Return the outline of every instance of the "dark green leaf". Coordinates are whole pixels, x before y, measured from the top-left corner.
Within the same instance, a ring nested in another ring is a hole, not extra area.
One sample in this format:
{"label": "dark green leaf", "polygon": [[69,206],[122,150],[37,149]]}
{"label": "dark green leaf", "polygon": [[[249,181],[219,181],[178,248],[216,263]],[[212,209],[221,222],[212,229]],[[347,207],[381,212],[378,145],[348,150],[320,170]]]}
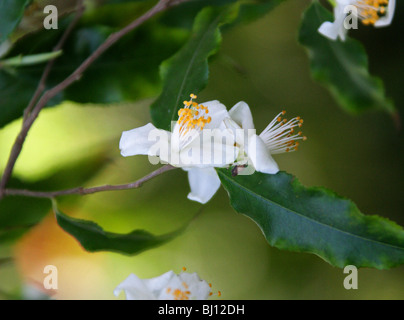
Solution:
{"label": "dark green leaf", "polygon": [[188,100],[191,93],[198,93],[207,85],[209,71],[208,66],[208,58],[216,52],[221,41],[219,26],[229,15],[229,7],[224,7],[220,8],[205,8],[196,18],[191,37],[184,47],[168,60],[163,63],[161,67],[161,76],[164,82],[163,92],[151,106],[151,113],[153,122],[157,127],[170,130],[171,122],[177,118],[177,112],[184,100]]}
{"label": "dark green leaf", "polygon": [[307,10],[304,14],[299,34],[299,42],[307,49],[311,64],[311,72],[314,79],[328,88],[340,105],[346,110],[353,113],[359,113],[370,110],[383,110],[391,113],[394,112],[394,106],[392,102],[385,97],[383,85],[382,81],[378,78],[371,76],[368,71],[368,64],[366,52],[361,44],[357,41],[348,37],[345,43],[339,40],[335,41],[330,40],[318,33],[318,29],[323,22],[328,21],[333,21],[333,15],[323,7],[316,0]]}
{"label": "dark green leaf", "polygon": [[242,23],[248,23],[258,19],[262,17],[281,3],[286,0],[248,0],[240,2],[240,6],[237,18],[229,25],[231,27],[237,24]]}
{"label": "dark green leaf", "polygon": [[2,0],[0,3],[0,43],[7,39],[9,35],[16,27],[20,21],[24,13],[25,8],[30,1],[31,0]]}
{"label": "dark green leaf", "polygon": [[27,105],[35,91],[37,84],[37,78],[28,75],[20,76],[18,74],[12,73],[2,70],[0,70],[0,128],[12,121],[22,116],[24,109]]}
{"label": "dark green leaf", "polygon": [[70,217],[60,212],[54,202],[54,210],[57,222],[62,229],[78,240],[85,250],[90,252],[105,251],[109,251],[131,255],[137,254],[141,252],[161,245],[175,238],[182,232],[184,228],[175,231],[164,235],[156,236],[144,230],[135,230],[127,234],[120,234],[104,231],[100,226],[93,222]]}
{"label": "dark green leaf", "polygon": [[[18,239],[27,231],[38,223],[50,212],[51,204],[48,199],[22,198],[10,196],[3,198],[0,202],[0,244],[11,243]],[[24,186],[21,183],[17,184],[15,180],[12,182],[13,187],[18,186]]]}
{"label": "dark green leaf", "polygon": [[224,187],[229,193],[231,204],[237,212],[245,214],[258,224],[270,244],[280,249],[285,249],[293,251],[314,253],[333,265],[339,267],[354,265],[358,267],[371,267],[382,269],[393,267],[404,263],[404,230],[392,221],[376,216],[363,215],[352,201],[338,196],[332,192],[322,188],[305,188],[299,181],[289,174],[281,172],[275,175],[268,175],[256,172],[252,175],[239,176],[233,177],[230,171],[225,169],[219,169],[218,173]]}
{"label": "dark green leaf", "polygon": [[237,2],[237,0],[191,0],[193,1],[188,1],[181,4],[172,8],[165,13],[161,20],[161,21],[167,25],[176,27],[185,28],[191,30],[193,26],[195,19],[197,15],[203,8],[213,6],[223,6],[231,4]]}

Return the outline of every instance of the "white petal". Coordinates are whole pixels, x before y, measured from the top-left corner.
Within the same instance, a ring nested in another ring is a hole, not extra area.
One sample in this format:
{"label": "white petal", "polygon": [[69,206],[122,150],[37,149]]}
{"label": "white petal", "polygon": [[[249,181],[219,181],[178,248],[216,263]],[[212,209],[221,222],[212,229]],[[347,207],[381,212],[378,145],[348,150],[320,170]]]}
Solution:
{"label": "white petal", "polygon": [[[173,277],[172,277],[165,287],[165,289],[160,292],[158,298],[160,300],[172,300],[176,298],[184,298],[192,300],[205,300],[209,297],[210,289],[209,284],[205,281],[200,279],[196,273],[191,274],[187,273],[182,273]],[[180,296],[176,296],[175,292],[178,291],[185,295],[182,297]]]}
{"label": "white petal", "polygon": [[209,113],[205,117],[211,116],[211,122],[206,124],[204,128],[206,129],[210,129],[219,128],[220,125],[224,118],[228,116],[228,112],[226,108],[223,104],[216,100],[212,100],[214,101],[210,101],[202,103],[200,104],[208,108]]}
{"label": "white petal", "polygon": [[387,15],[380,18],[375,22],[374,26],[377,27],[384,27],[390,25],[394,16],[395,8],[395,0],[390,0],[387,9]]}
{"label": "white petal", "polygon": [[159,292],[158,296],[158,300],[174,300],[176,297],[174,293],[177,289],[182,290],[180,291],[185,291],[185,288],[184,288],[181,280],[178,275],[174,274],[167,283],[165,288]]}
{"label": "white petal", "polygon": [[239,152],[239,148],[235,145],[234,134],[229,130],[211,129],[204,129],[193,141],[181,150],[180,155],[180,166],[185,167],[197,167],[201,168],[206,167],[223,167],[234,162]]}
{"label": "white petal", "polygon": [[191,190],[191,191],[188,195],[188,199],[199,202],[203,204],[209,201],[220,187],[220,180],[214,168],[190,168],[185,171],[188,171],[188,178]]}
{"label": "white petal", "polygon": [[324,22],[318,30],[319,33],[330,39],[335,41],[339,36],[342,41],[345,41],[347,30],[344,26],[344,21],[346,17],[346,13],[344,11],[347,5],[351,4],[351,0],[344,0],[340,1],[337,1],[337,5],[334,9],[334,22]]}
{"label": "white petal", "polygon": [[229,114],[232,120],[236,122],[241,128],[246,129],[254,129],[255,127],[254,128],[253,118],[249,107],[248,104],[243,101],[239,101],[236,105],[235,104],[229,112]]}
{"label": "white petal", "polygon": [[197,273],[182,273],[178,275],[181,280],[181,281],[186,283],[188,287],[188,289],[191,293],[190,298],[192,300],[206,300],[209,296],[210,291],[211,293],[211,289],[209,285],[205,280],[201,280]]}
{"label": "white petal", "polygon": [[169,146],[169,142],[170,134],[168,131],[157,129],[153,124],[149,123],[147,125],[123,132],[120,140],[119,147],[121,151],[122,156],[145,155],[155,156],[159,153],[151,150],[155,150],[155,148],[151,148],[156,144],[156,139],[150,139],[151,136],[157,136],[161,139],[158,143]]}
{"label": "white petal", "polygon": [[248,156],[257,171],[264,173],[271,174],[276,174],[279,170],[277,163],[273,159],[268,149],[262,139],[258,135],[254,135],[249,138],[248,145]]}
{"label": "white petal", "polygon": [[336,22],[332,23],[327,21],[328,22],[325,22],[319,27],[318,32],[331,40],[336,40],[340,35],[341,40],[345,40],[345,32],[346,32],[344,27],[343,24],[336,24]]}
{"label": "white petal", "polygon": [[143,280],[139,278],[134,274],[130,274],[122,283],[118,285],[114,291],[114,296],[118,296],[122,290],[125,291],[127,301],[128,300],[155,300],[156,296],[152,294],[152,292],[148,289]]}
{"label": "white petal", "polygon": [[172,271],[169,271],[157,277],[152,278],[143,280],[144,284],[150,292],[152,292],[155,296],[159,296],[160,291],[165,290],[168,286],[170,282],[173,278],[178,276]]}

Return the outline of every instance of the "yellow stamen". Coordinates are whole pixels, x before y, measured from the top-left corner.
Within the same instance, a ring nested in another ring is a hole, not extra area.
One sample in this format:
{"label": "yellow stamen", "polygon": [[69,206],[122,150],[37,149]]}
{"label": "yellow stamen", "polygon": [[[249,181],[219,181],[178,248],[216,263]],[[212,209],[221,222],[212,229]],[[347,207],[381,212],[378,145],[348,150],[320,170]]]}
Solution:
{"label": "yellow stamen", "polygon": [[389,0],[359,0],[355,5],[358,10],[358,15],[364,25],[374,25],[380,18],[386,14],[386,8],[389,4]]}
{"label": "yellow stamen", "polygon": [[181,126],[179,131],[182,137],[190,130],[194,129],[198,130],[202,130],[206,124],[211,122],[211,117],[206,117],[204,116],[210,112],[206,106],[200,105],[196,102],[192,101],[192,99],[196,99],[196,95],[190,94],[191,100],[189,101],[184,101],[184,107],[178,111],[179,118],[177,122]]}

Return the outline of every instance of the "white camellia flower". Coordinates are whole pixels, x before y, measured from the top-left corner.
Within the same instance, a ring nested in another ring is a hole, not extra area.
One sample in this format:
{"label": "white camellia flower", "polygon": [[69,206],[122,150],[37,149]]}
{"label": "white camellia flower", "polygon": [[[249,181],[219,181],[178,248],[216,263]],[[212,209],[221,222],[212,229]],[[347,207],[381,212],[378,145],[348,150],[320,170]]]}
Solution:
{"label": "white camellia flower", "polygon": [[[260,135],[256,135],[251,112],[246,102],[238,102],[228,113],[225,106],[217,100],[199,104],[192,100],[197,97],[191,93],[191,101],[184,101],[185,107],[178,111],[179,119],[175,124],[172,133],[164,130],[157,129],[150,123],[142,127],[123,132],[119,145],[122,156],[130,156],[142,154],[157,157],[162,161],[187,171],[191,191],[188,195],[189,199],[203,204],[210,200],[220,186],[221,182],[214,167],[226,167],[234,165],[238,175],[239,170],[244,174],[253,174],[254,170],[269,174],[276,174],[279,170],[278,166],[271,156],[273,154],[292,151],[296,150],[299,143],[295,140],[306,139],[299,130],[296,134],[293,128],[302,126],[303,120],[298,117],[288,121],[280,116],[286,113],[281,111]],[[245,170],[247,163],[253,171]],[[160,138],[156,145],[156,137]]]}
{"label": "white camellia flower", "polygon": [[394,16],[395,6],[395,0],[336,0],[336,5],[334,8],[334,14],[335,22],[324,22],[318,30],[321,34],[330,39],[335,41],[338,37],[344,42],[346,38],[347,29],[344,23],[348,13],[351,11],[349,6],[354,6],[356,10],[352,11],[356,18],[362,21],[363,25],[373,25],[376,27],[382,27],[390,25]]}
{"label": "white camellia flower", "polygon": [[125,292],[127,300],[205,300],[212,295],[211,289],[211,285],[204,280],[201,280],[196,273],[189,274],[191,273],[182,272],[177,275],[172,270],[160,276],[149,279],[139,279],[136,275],[132,274],[116,287],[114,291],[115,296],[119,295],[121,291]]}
{"label": "white camellia flower", "polygon": [[218,101],[211,101],[201,104],[194,102],[196,95],[190,94],[191,101],[184,101],[184,107],[178,111],[179,118],[171,132],[159,129],[150,123],[142,127],[123,132],[120,141],[119,147],[123,156],[146,155],[159,158],[164,163],[168,163],[173,166],[179,167],[188,172],[188,178],[191,189],[188,198],[203,204],[210,200],[220,186],[220,180],[214,167],[224,167],[233,163],[238,153],[238,149],[235,145],[233,136],[229,133],[226,139],[223,139],[224,131],[218,128],[228,113],[225,106]]}
{"label": "white camellia flower", "polygon": [[303,123],[303,119],[296,117],[288,121],[282,117],[287,112],[283,111],[276,116],[262,132],[259,136],[255,134],[255,129],[251,112],[247,103],[241,101],[234,106],[229,112],[229,118],[225,118],[223,124],[228,128],[240,133],[237,129],[243,129],[244,135],[236,134],[236,144],[240,149],[237,162],[242,165],[247,163],[253,166],[256,171],[269,174],[276,174],[279,170],[277,163],[273,160],[272,155],[297,150],[299,143],[297,140],[306,140],[301,131],[295,132],[295,127],[301,127]]}

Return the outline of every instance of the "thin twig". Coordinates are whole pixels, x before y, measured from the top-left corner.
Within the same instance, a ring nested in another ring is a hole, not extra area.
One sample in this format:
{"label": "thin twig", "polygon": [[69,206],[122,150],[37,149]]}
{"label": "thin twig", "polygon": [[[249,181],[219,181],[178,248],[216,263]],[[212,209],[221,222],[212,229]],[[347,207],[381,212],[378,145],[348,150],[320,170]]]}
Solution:
{"label": "thin twig", "polygon": [[106,191],[112,191],[132,189],[139,188],[142,184],[163,173],[177,168],[168,164],[150,173],[144,177],[134,182],[126,184],[116,185],[106,185],[88,188],[80,187],[75,188],[56,191],[52,191],[48,192],[44,191],[36,191],[20,189],[4,189],[4,195],[11,196],[23,196],[39,198],[53,198],[58,196],[71,195],[75,194],[80,195],[86,195]]}
{"label": "thin twig", "polygon": [[[0,182],[0,201],[3,196],[3,192],[2,191],[5,187],[8,181],[11,176],[14,166],[19,155],[22,149],[22,145],[26,139],[25,138],[22,133],[25,132],[24,129],[26,126],[27,119],[36,103],[45,89],[46,87],[46,81],[50,73],[56,59],[53,59],[49,61],[44,70],[38,85],[28,105],[24,111],[22,128],[14,143],[7,165],[3,173],[2,178]],[[54,52],[61,50],[65,42],[76,25],[84,13],[84,9],[83,0],[78,0],[77,6],[78,5],[76,14],[74,18],[71,22],[68,27],[63,34],[61,38],[53,50]],[[32,124],[31,124],[25,134],[26,136]],[[16,146],[21,143],[21,146]]]}
{"label": "thin twig", "polygon": [[5,169],[0,184],[0,201],[4,194],[4,190],[7,183],[11,176],[14,167],[28,133],[34,122],[42,109],[48,102],[52,98],[76,81],[80,79],[84,71],[109,48],[128,33],[158,13],[168,8],[189,0],[160,0],[155,6],[121,30],[110,35],[101,46],[91,54],[71,75],[54,87],[43,94],[23,123],[21,130],[14,143]]}
{"label": "thin twig", "polygon": [[[30,101],[27,107],[24,111],[24,115],[23,120],[25,121],[27,117],[30,113],[46,87],[46,82],[49,75],[53,67],[56,58],[49,61],[46,66],[44,70],[35,92]],[[76,14],[74,18],[69,25],[63,34],[59,41],[53,49],[53,52],[56,52],[62,49],[67,39],[81,18],[84,12],[85,8],[83,4],[83,0],[78,0],[77,3]]]}

